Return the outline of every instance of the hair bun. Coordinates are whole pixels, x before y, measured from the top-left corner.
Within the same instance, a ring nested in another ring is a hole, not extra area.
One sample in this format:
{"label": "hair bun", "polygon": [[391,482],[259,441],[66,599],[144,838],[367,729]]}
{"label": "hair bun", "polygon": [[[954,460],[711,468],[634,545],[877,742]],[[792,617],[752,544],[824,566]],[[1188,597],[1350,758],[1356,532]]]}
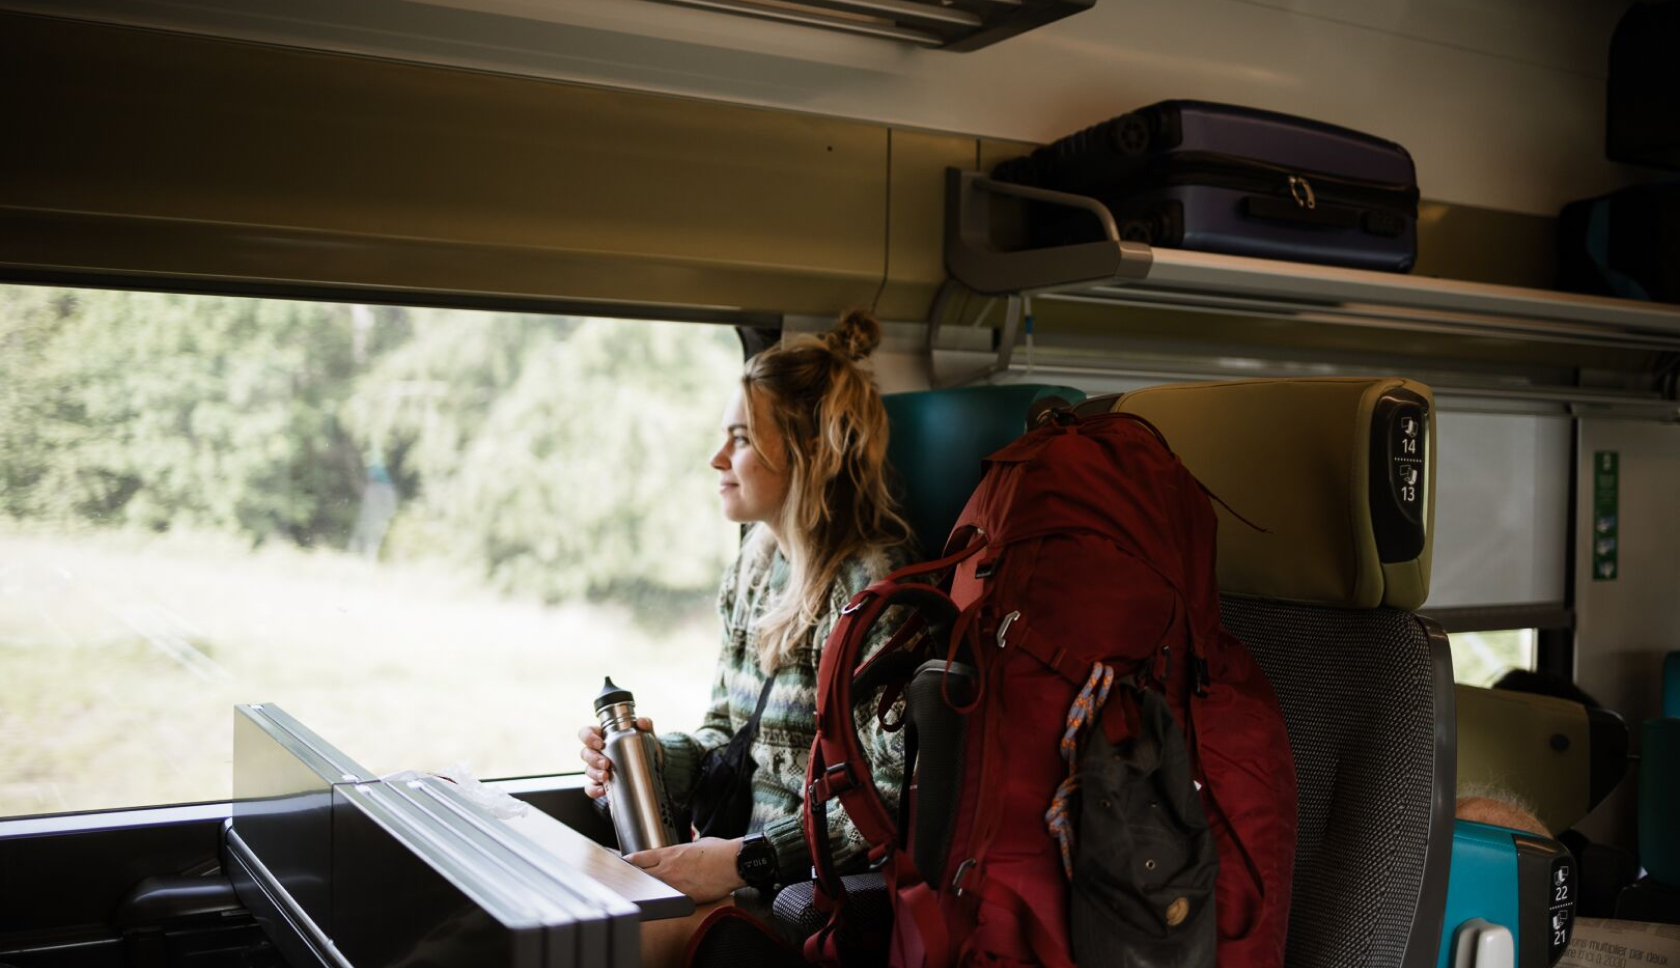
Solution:
{"label": "hair bun", "polygon": [[880,344],[882,332],[881,325],[874,315],[866,310],[854,309],[845,313],[836,327],[824,334],[823,339],[832,351],[854,362],[862,361]]}

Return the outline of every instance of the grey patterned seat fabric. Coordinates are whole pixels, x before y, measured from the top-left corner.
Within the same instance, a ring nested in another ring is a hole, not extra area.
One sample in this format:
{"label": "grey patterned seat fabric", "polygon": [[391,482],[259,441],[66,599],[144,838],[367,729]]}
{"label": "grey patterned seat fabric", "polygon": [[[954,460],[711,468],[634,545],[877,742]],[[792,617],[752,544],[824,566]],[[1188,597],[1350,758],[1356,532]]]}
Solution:
{"label": "grey patterned seat fabric", "polygon": [[[842,952],[858,953],[880,948],[891,932],[893,915],[882,876],[876,872],[843,877],[847,892],[847,920],[841,931]],[[827,916],[818,911],[813,903],[814,887],[810,881],[789,886],[778,894],[774,902],[775,920],[794,938],[804,938],[816,933],[827,923]]]}
{"label": "grey patterned seat fabric", "polygon": [[1453,694],[1450,656],[1444,634],[1436,626],[1408,612],[1389,608],[1361,609],[1270,602],[1226,596],[1222,600],[1223,624],[1249,646],[1278,696],[1288,729],[1298,782],[1298,836],[1286,964],[1291,968],[1433,968],[1437,961],[1452,843],[1454,772]]}

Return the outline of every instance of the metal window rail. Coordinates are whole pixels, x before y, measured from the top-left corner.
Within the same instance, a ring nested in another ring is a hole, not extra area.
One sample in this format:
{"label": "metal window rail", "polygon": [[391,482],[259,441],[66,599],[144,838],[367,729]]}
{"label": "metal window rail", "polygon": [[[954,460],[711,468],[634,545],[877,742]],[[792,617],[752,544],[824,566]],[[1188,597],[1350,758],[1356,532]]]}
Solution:
{"label": "metal window rail", "polygon": [[[954,281],[974,293],[1008,297],[995,373],[1010,369],[1026,300],[1070,302],[1292,320],[1319,325],[1515,340],[1666,353],[1680,352],[1680,306],[1161,248],[1121,240],[1111,213],[1095,199],[996,181],[977,172],[952,169],[947,172],[945,263]],[[993,208],[999,195],[1088,211],[1102,228],[1104,240],[1040,249],[1003,249],[992,239]],[[936,346],[943,305],[936,305],[928,332],[929,348]],[[1671,408],[1673,401],[1649,401]]]}
{"label": "metal window rail", "polygon": [[666,3],[903,42],[919,46],[956,51],[973,51],[1092,7],[1094,0],[893,0],[657,0]]}

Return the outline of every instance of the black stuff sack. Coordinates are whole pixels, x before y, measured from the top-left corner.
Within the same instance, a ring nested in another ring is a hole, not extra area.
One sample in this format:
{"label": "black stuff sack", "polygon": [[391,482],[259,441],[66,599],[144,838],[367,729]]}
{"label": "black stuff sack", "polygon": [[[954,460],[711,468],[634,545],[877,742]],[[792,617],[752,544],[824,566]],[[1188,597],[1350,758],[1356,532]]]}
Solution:
{"label": "black stuff sack", "polygon": [[1164,698],[1148,688],[1126,687],[1114,698],[1135,703],[1140,728],[1112,747],[1101,730],[1093,730],[1079,758],[1081,779],[1077,845],[1074,855],[1071,923],[1074,960],[1080,965],[1127,965],[1136,968],[1214,968],[1217,940],[1214,888],[1219,856],[1194,782],[1182,734]]}

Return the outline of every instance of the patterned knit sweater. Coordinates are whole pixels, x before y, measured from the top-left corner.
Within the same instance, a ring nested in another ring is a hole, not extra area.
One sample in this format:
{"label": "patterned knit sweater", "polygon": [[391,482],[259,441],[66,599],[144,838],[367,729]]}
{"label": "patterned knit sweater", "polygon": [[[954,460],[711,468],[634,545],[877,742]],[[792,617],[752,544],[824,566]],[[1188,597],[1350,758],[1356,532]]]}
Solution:
{"label": "patterned knit sweater", "polygon": [[[908,561],[905,551],[873,549],[846,560],[830,587],[825,609],[812,633],[795,648],[778,672],[749,755],[758,765],[752,784],[752,814],[748,832],[762,831],[776,851],[779,884],[809,879],[811,860],[803,835],[801,817],[808,753],[815,735],[815,704],[820,652],[843,607],[855,593]],[[723,641],[710,705],[699,730],[661,734],[663,773],[668,793],[685,814],[706,752],[723,747],[750,718],[766,681],[758,660],[756,621],[769,609],[786,585],[789,566],[773,542],[747,539],[740,557],[724,576],[718,601],[723,623]],[[903,772],[903,734],[882,731],[875,716],[875,697],[857,704],[857,727],[878,787],[889,808],[896,808]],[[837,801],[828,812],[829,836],[838,868],[848,873],[862,867],[866,845]],[[865,658],[881,647],[902,620],[894,608],[878,623],[864,651]]]}

